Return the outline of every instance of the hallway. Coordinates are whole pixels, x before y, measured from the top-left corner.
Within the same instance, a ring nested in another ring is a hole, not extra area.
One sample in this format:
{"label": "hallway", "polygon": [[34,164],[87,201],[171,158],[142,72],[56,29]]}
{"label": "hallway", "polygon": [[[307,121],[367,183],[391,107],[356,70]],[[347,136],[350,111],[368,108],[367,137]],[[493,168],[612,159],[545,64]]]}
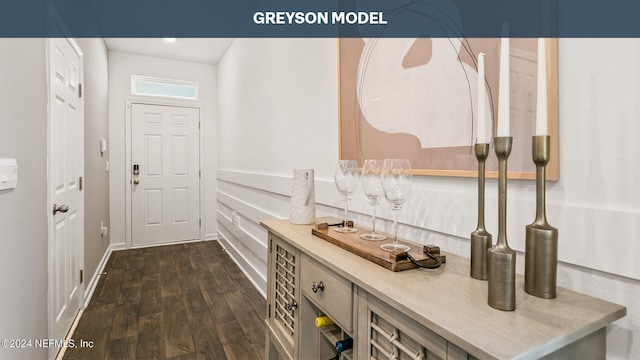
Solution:
{"label": "hallway", "polygon": [[[264,322],[265,300],[233,262],[216,241],[183,244],[118,251],[113,253],[97,286],[96,290],[73,335],[76,347],[67,351],[63,359],[261,359],[264,349]],[[80,348],[80,340],[93,342],[93,347]]]}

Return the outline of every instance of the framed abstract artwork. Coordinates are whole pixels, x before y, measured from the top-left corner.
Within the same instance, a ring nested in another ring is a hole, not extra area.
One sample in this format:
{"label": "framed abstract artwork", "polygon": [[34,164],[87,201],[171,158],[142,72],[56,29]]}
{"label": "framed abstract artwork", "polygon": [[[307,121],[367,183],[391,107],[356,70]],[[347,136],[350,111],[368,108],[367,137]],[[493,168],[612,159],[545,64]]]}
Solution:
{"label": "framed abstract artwork", "polygon": [[[341,159],[356,159],[361,166],[365,159],[408,158],[418,175],[477,177],[477,162],[473,148],[477,134],[478,53],[485,53],[485,85],[492,126],[491,134],[495,137],[497,123],[500,39],[430,38],[413,38],[375,39],[339,38],[339,153]],[[509,178],[535,179],[535,166],[531,157],[532,137],[535,133],[537,70],[537,39],[515,39],[510,39],[510,124],[513,147],[508,166]],[[558,180],[558,120],[557,39],[546,39],[547,99],[548,130],[551,137],[551,160],[547,168],[548,180]],[[492,150],[487,162],[487,177],[497,177],[497,158]]]}

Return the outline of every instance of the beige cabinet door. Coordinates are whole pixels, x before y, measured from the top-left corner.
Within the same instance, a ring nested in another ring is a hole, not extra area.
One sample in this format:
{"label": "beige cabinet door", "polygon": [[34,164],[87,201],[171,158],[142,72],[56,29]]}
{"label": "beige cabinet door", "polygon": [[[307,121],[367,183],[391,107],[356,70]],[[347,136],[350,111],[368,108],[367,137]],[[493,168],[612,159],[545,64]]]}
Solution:
{"label": "beige cabinet door", "polygon": [[299,326],[299,291],[298,286],[300,274],[298,250],[270,233],[269,238],[269,259],[267,299],[268,303],[268,320],[271,329],[274,333],[278,344],[287,356],[283,358],[294,358],[294,349]]}

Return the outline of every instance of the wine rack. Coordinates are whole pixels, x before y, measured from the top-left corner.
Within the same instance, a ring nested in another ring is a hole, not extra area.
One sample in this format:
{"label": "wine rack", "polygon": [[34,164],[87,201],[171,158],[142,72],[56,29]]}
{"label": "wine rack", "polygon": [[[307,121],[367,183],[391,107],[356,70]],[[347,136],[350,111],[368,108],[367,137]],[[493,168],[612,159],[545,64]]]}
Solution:
{"label": "wine rack", "polygon": [[299,358],[304,359],[309,358],[323,360],[335,359],[346,360],[351,360],[355,359],[353,349],[346,350],[338,354],[336,350],[336,343],[341,340],[352,339],[353,334],[343,329],[336,323],[330,325],[317,328],[315,324],[315,318],[323,316],[331,316],[323,311],[310,300],[306,296],[302,296],[301,318],[305,322],[300,324],[300,340],[305,350],[304,354],[301,353]]}
{"label": "wine rack", "polygon": [[280,244],[276,242],[275,247],[275,307],[274,311],[276,320],[287,331],[290,336],[294,336],[295,320],[295,311],[297,307],[297,303],[295,298],[296,276],[295,277],[296,258],[295,254],[289,251]]}

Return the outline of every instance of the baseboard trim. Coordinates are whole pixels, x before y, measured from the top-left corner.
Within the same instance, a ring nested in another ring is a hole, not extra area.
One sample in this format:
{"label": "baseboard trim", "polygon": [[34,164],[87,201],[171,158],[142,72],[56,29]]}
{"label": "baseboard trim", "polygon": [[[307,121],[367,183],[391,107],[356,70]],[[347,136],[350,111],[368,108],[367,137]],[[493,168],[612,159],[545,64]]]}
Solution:
{"label": "baseboard trim", "polygon": [[[218,241],[224,250],[238,267],[241,271],[252,284],[261,295],[266,299],[266,292],[262,289],[266,288],[266,278],[263,278],[260,273],[256,270],[252,268],[253,271],[258,279],[262,281],[262,285],[257,283],[256,279],[246,270],[241,262],[236,258],[236,254],[241,258],[243,257],[228,240],[222,234],[218,234]],[[243,259],[245,264],[251,268],[251,264],[247,261]]]}
{"label": "baseboard trim", "polygon": [[[96,289],[100,274],[102,274],[107,263],[113,251],[121,250],[127,248],[123,242],[118,244],[110,244],[105,251],[90,281],[85,289],[84,294],[83,304],[76,316],[69,330],[65,339],[67,340],[71,339],[80,319],[82,316],[84,311],[87,307]],[[64,356],[66,348],[62,348],[55,356],[55,360],[61,360]]]}
{"label": "baseboard trim", "polygon": [[214,233],[215,234],[205,234],[204,240],[207,241],[213,241],[218,240],[218,235]]}
{"label": "baseboard trim", "polygon": [[126,247],[126,243],[113,243],[115,244],[111,244],[110,246],[113,252],[114,251],[124,250],[128,247]]}
{"label": "baseboard trim", "polygon": [[[64,341],[68,341],[72,339],[74,334],[75,330],[84,311],[84,308],[81,308],[76,315],[67,334]],[[67,347],[63,346],[57,353],[55,357],[55,360],[63,360]]]}
{"label": "baseboard trim", "polygon": [[110,244],[107,248],[97,267],[95,272],[85,290],[84,295],[84,300],[83,305],[81,310],[85,309],[88,305],[92,297],[96,287],[99,280],[99,276],[104,272],[104,269],[113,251],[124,249],[124,243],[120,244]]}
{"label": "baseboard trim", "polygon": [[205,241],[201,239],[194,239],[192,240],[184,240],[172,241],[154,244],[145,244],[141,245],[131,246],[130,249],[135,249],[148,248],[164,246],[169,246],[174,245],[191,243]]}

